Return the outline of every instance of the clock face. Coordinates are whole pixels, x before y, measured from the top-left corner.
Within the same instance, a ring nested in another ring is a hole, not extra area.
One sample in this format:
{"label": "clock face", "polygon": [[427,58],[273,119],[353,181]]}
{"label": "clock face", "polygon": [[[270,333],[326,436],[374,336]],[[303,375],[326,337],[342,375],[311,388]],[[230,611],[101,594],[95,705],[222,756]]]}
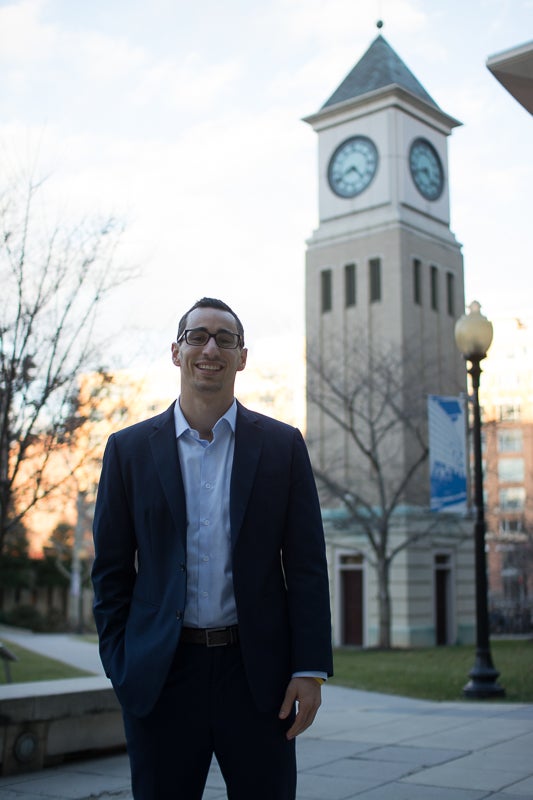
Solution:
{"label": "clock face", "polygon": [[423,138],[418,138],[413,141],[410,149],[409,158],[409,164],[411,175],[416,187],[422,196],[428,200],[433,201],[437,200],[441,196],[444,186],[444,173],[441,161],[436,150],[430,142]]}
{"label": "clock face", "polygon": [[334,152],[330,160],[328,168],[328,182],[333,192],[343,198],[352,198],[358,195],[370,184],[376,173],[378,162],[378,154],[377,149],[373,142],[366,136],[354,136],[341,143]]}

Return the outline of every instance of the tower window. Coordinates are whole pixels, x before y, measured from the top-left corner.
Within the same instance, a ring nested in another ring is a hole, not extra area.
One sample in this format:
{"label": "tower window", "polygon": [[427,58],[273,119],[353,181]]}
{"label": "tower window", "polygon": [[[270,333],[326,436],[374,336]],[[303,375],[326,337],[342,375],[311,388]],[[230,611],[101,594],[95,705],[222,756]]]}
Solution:
{"label": "tower window", "polygon": [[331,311],[332,307],[332,273],[331,269],[326,269],[321,271],[321,307],[322,313]]}
{"label": "tower window", "polygon": [[414,303],[418,305],[422,305],[422,286],[421,263],[419,259],[413,259],[413,295]]}
{"label": "tower window", "polygon": [[447,311],[449,316],[455,316],[454,288],[454,274],[450,272],[447,272],[446,277],[447,303]]}
{"label": "tower window", "polygon": [[381,260],[378,258],[374,258],[369,260],[369,274],[370,296],[370,302],[373,303],[381,300]]}
{"label": "tower window", "polygon": [[344,271],[345,275],[345,307],[351,307],[356,305],[356,264],[347,264]]}
{"label": "tower window", "polygon": [[437,311],[439,306],[438,287],[438,270],[436,266],[431,266],[430,271],[430,299],[431,309]]}

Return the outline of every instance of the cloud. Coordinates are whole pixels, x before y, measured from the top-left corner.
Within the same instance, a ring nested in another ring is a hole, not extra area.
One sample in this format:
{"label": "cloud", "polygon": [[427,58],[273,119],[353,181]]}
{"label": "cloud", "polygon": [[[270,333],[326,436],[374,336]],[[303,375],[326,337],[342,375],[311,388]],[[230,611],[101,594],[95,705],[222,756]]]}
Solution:
{"label": "cloud", "polygon": [[64,35],[62,43],[64,51],[63,56],[71,64],[76,66],[80,75],[92,80],[109,82],[113,86],[120,80],[131,81],[141,72],[148,67],[149,55],[143,47],[133,45],[124,37],[111,36],[96,32],[73,32]]}
{"label": "cloud", "polygon": [[367,40],[373,29],[377,36],[376,24],[379,13],[385,20],[385,28],[400,31],[407,31],[415,35],[427,25],[428,15],[422,11],[421,4],[410,0],[391,0],[377,4],[369,3],[364,0],[279,0],[264,7],[264,19],[275,19],[277,34],[291,41],[311,41],[316,49],[334,50],[339,47],[356,43],[361,36]]}
{"label": "cloud", "polygon": [[187,53],[182,61],[166,59],[154,62],[147,66],[139,78],[138,84],[130,90],[129,97],[135,106],[149,106],[159,103],[187,113],[192,109],[198,110],[220,105],[227,89],[234,85],[241,73],[242,68],[237,59],[220,63],[207,63],[197,52]]}
{"label": "cloud", "polygon": [[6,63],[13,62],[17,65],[32,63],[48,59],[50,53],[56,48],[60,35],[58,27],[50,23],[44,23],[41,19],[41,14],[45,4],[43,0],[23,0],[0,7],[0,60]]}

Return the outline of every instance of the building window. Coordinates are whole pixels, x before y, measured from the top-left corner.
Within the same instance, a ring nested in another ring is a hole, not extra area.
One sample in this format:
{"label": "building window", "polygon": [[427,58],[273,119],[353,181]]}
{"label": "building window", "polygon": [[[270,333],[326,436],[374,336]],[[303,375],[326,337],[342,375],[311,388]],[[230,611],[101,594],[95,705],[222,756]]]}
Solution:
{"label": "building window", "polygon": [[524,510],[525,500],[525,487],[510,487],[508,488],[500,489],[499,493],[500,505],[500,510],[508,512],[520,512]]}
{"label": "building window", "polygon": [[331,269],[321,270],[321,307],[322,313],[327,312],[332,310],[332,273]]}
{"label": "building window", "polygon": [[505,519],[500,519],[499,533],[504,535],[507,534],[519,533],[523,532],[524,528],[523,518],[515,518],[507,519],[503,518]]}
{"label": "building window", "polygon": [[345,277],[345,307],[351,307],[356,305],[356,264],[347,264],[344,271]]}
{"label": "building window", "polygon": [[497,431],[497,440],[498,452],[502,453],[521,452],[523,451],[523,433],[521,429],[502,429]]}
{"label": "building window", "polygon": [[381,260],[378,258],[374,258],[369,260],[369,273],[370,295],[370,302],[373,303],[381,300]]}
{"label": "building window", "polygon": [[499,406],[499,421],[519,421],[521,418],[521,409],[519,404],[506,404]]}
{"label": "building window", "polygon": [[500,482],[505,482],[524,483],[524,458],[500,458],[498,461],[498,477]]}
{"label": "building window", "polygon": [[430,271],[430,299],[431,309],[437,311],[439,306],[438,289],[438,270],[436,266],[431,266]]}
{"label": "building window", "polygon": [[422,305],[422,286],[421,263],[419,259],[414,259],[412,264],[413,268],[413,295],[414,303],[418,305]]}
{"label": "building window", "polygon": [[455,316],[454,288],[454,274],[450,272],[446,272],[446,277],[447,304],[447,312],[449,316]]}

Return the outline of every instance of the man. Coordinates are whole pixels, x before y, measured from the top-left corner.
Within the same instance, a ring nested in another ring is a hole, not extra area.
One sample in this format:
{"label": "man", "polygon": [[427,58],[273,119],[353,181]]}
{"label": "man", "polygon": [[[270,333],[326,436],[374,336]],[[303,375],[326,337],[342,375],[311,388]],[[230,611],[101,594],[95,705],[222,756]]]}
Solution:
{"label": "man", "polygon": [[230,800],[294,800],[296,779],[294,738],[311,724],[320,704],[320,684],[332,671],[329,595],[320,508],[306,448],[299,430],[246,409],[234,399],[235,375],[246,367],[243,326],[231,308],[218,299],[202,298],[182,317],[171,358],[182,374],[180,399],[162,414],[112,435],[106,447],[95,513],[94,609],[102,661],[122,705],[135,800],[201,800],[213,753],[218,759]]}

